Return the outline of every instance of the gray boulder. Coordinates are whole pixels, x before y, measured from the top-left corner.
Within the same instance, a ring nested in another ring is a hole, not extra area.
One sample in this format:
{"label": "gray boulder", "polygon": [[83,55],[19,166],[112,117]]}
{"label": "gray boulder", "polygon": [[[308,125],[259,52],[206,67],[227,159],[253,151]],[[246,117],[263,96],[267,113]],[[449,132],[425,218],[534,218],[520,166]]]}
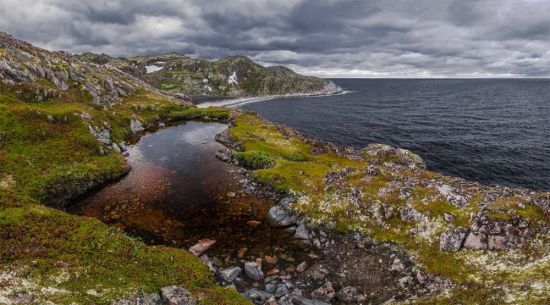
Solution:
{"label": "gray boulder", "polygon": [[245,272],[246,275],[250,278],[256,281],[258,281],[264,278],[264,275],[262,270],[261,269],[261,265],[255,262],[246,262],[244,266]]}
{"label": "gray boulder", "polygon": [[197,302],[191,295],[188,290],[180,286],[169,286],[161,288],[161,294],[163,299],[167,305],[195,305]]}
{"label": "gray boulder", "polygon": [[449,229],[440,236],[440,250],[444,251],[455,252],[461,248],[465,238],[468,232],[465,228],[460,227],[456,228]]}
{"label": "gray boulder", "polygon": [[273,226],[278,227],[287,227],[292,225],[296,222],[295,218],[289,215],[287,211],[283,208],[279,206],[274,206],[269,210],[267,219]]}
{"label": "gray boulder", "polygon": [[241,274],[242,270],[240,267],[236,266],[234,267],[232,267],[226,268],[220,271],[220,276],[226,283],[230,283],[232,282]]}

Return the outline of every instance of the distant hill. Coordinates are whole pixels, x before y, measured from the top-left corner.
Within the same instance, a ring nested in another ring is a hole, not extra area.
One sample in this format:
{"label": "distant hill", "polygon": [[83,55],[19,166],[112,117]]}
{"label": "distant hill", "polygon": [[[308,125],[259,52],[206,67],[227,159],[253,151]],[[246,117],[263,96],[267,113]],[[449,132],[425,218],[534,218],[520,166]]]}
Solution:
{"label": "distant hill", "polygon": [[100,64],[110,64],[143,80],[159,89],[192,95],[229,96],[259,96],[282,95],[308,95],[331,94],[341,90],[330,81],[314,77],[300,75],[289,69],[281,66],[265,67],[256,63],[244,56],[233,56],[214,61],[195,59],[176,53],[125,58],[114,58],[104,54],[86,53],[78,56],[82,59]]}

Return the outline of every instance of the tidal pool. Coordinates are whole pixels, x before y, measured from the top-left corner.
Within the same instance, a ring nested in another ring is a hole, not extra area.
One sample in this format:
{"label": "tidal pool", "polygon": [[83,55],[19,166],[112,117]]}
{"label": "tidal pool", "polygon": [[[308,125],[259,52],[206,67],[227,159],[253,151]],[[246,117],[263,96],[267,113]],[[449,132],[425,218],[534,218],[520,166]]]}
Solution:
{"label": "tidal pool", "polygon": [[[128,175],[69,208],[69,212],[94,217],[143,239],[147,244],[163,244],[187,249],[201,239],[213,239],[217,242],[207,253],[221,267],[242,264],[242,260],[253,260],[267,255],[282,257],[276,267],[281,270],[292,269],[294,263],[308,259],[310,252],[295,240],[284,230],[276,230],[265,223],[265,217],[274,199],[260,198],[253,194],[245,194],[239,181],[244,177],[237,166],[220,161],[214,155],[223,146],[214,140],[216,134],[228,127],[224,124],[217,123],[189,122],[146,134],[135,144],[129,147],[128,163],[133,167]],[[253,220],[261,223],[255,227],[246,223]]]}

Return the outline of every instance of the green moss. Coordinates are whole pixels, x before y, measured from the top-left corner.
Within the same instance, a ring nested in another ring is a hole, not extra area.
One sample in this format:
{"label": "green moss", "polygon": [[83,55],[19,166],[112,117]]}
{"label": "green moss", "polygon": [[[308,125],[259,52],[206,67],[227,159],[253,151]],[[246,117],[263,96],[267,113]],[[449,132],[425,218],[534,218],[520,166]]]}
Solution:
{"label": "green moss", "polygon": [[189,107],[179,111],[173,111],[166,115],[170,118],[175,120],[194,119],[212,118],[219,119],[227,119],[230,113],[230,110],[223,108],[217,108],[213,107],[207,108],[201,108]]}
{"label": "green moss", "polygon": [[[49,296],[48,300],[61,304],[69,304],[73,302],[80,304],[109,304],[112,299],[127,296],[135,291],[149,292],[157,292],[159,288],[167,285],[180,284],[191,290],[213,291],[216,299],[224,300],[226,294],[231,305],[236,300],[246,303],[244,299],[228,291],[217,289],[208,268],[196,257],[185,251],[171,248],[146,246],[138,240],[126,236],[122,231],[107,226],[94,219],[75,217],[56,210],[34,205],[29,205],[23,208],[10,208],[0,210],[0,233],[14,237],[3,241],[0,250],[0,267],[25,270],[23,276],[33,282],[38,281],[42,286],[68,290],[71,294],[56,294]],[[99,295],[91,295],[87,292],[91,289],[95,290]],[[67,275],[59,282],[59,274]],[[32,268],[24,268],[30,264]]]}

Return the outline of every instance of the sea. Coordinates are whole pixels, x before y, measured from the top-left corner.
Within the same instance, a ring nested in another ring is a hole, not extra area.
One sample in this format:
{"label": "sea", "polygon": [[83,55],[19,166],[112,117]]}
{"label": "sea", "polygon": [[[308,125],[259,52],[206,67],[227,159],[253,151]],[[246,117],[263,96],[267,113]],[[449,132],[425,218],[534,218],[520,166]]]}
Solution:
{"label": "sea", "polygon": [[424,159],[429,169],[448,175],[457,176],[487,184],[529,188],[550,191],[550,79],[331,79],[345,91],[341,94],[317,97],[282,98],[242,104],[238,107],[256,111],[269,120],[292,127],[309,136],[343,145],[361,148],[371,143],[383,143],[413,151]]}

